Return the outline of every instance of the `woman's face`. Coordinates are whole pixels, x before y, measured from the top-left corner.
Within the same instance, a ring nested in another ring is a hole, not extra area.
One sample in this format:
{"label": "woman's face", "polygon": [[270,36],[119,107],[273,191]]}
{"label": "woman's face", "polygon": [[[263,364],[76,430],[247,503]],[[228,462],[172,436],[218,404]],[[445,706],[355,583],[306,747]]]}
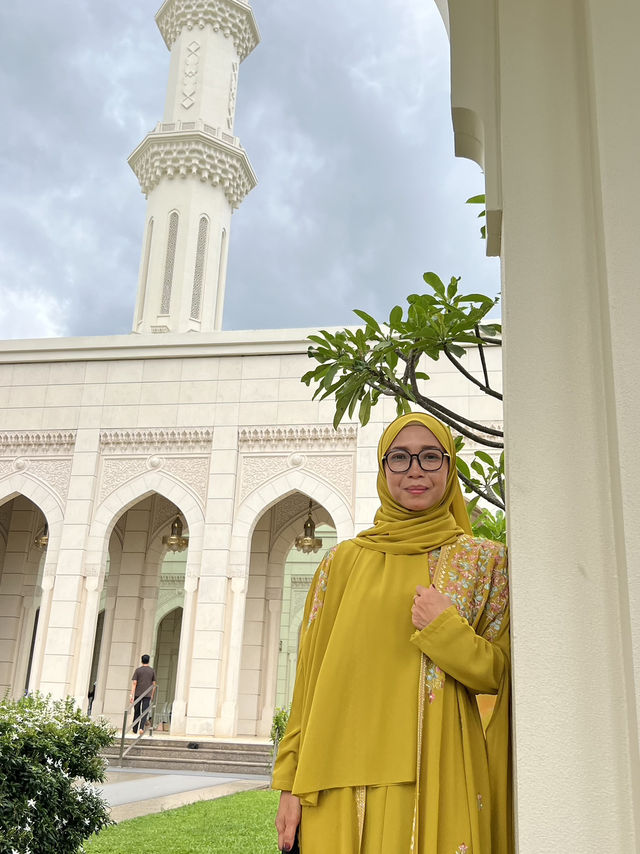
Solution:
{"label": "woman's face", "polygon": [[[393,499],[407,510],[422,511],[429,509],[440,502],[445,492],[449,468],[449,461],[446,457],[439,471],[426,472],[421,469],[417,459],[413,457],[409,470],[403,473],[392,473],[385,463],[384,469],[389,490]],[[385,455],[395,450],[401,449],[413,454],[417,454],[426,449],[437,449],[444,452],[444,449],[433,433],[423,425],[413,424],[405,427],[398,433]]]}

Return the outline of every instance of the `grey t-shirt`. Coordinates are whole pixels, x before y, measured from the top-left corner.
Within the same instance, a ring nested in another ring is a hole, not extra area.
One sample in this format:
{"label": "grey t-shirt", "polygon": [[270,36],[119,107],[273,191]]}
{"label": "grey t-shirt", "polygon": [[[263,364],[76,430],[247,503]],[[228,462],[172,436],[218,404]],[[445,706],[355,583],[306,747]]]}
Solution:
{"label": "grey t-shirt", "polygon": [[[155,671],[150,665],[140,665],[134,672],[132,678],[132,682],[136,682],[135,693],[136,698],[145,693],[150,686],[156,681],[156,676]],[[145,696],[150,697],[150,693]]]}

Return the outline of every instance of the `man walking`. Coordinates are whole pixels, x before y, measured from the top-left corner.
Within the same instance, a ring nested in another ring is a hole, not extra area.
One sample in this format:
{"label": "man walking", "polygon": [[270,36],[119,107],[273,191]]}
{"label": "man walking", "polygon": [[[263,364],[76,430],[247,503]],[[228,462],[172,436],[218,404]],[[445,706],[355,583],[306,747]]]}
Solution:
{"label": "man walking", "polygon": [[[134,733],[138,733],[138,726],[143,733],[147,717],[146,713],[157,687],[155,670],[149,664],[150,657],[147,653],[141,656],[141,665],[134,672],[132,678],[132,685],[130,699],[130,703],[135,703],[134,708],[134,721],[132,729]],[[136,720],[142,715],[139,722]]]}

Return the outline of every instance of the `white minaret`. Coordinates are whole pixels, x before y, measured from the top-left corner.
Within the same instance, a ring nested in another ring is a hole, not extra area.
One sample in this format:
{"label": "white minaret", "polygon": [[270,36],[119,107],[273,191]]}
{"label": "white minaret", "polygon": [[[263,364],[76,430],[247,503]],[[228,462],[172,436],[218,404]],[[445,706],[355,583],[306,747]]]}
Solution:
{"label": "white minaret", "polygon": [[148,200],[146,223],[133,330],[140,333],[163,332],[211,331],[221,329],[231,214],[256,183],[255,173],[233,130],[239,64],[259,42],[259,35],[251,7],[241,0],[166,0],[155,19],[171,55],[168,88],[163,121],[144,139],[128,159]]}

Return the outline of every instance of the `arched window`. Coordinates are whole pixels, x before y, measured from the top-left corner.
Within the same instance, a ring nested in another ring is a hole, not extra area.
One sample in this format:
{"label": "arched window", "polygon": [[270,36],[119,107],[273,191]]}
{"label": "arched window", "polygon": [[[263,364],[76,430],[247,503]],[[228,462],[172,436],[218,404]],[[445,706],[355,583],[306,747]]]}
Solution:
{"label": "arched window", "polygon": [[206,216],[202,216],[200,219],[196,251],[192,296],[191,309],[191,318],[195,320],[200,320],[202,295],[204,284],[204,273],[207,243],[208,241],[208,220]]}
{"label": "arched window", "polygon": [[179,220],[178,213],[174,211],[170,216],[165,265],[165,269],[162,294],[160,313],[164,315],[169,314],[170,308],[171,295],[174,267],[177,241],[178,223]]}

